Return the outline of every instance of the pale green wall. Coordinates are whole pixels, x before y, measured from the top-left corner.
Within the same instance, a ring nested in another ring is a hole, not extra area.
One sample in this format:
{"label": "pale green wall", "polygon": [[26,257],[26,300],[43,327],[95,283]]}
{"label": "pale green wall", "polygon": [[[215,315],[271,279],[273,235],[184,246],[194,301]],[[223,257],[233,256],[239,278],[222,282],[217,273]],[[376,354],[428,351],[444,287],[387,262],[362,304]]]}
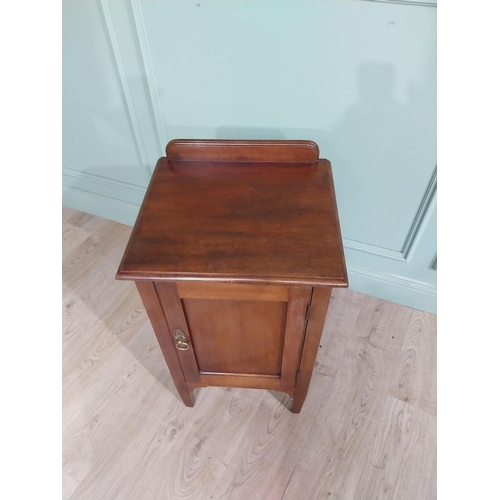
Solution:
{"label": "pale green wall", "polygon": [[154,166],[170,138],[248,138],[313,139],[320,147],[321,155],[332,162],[350,280],[352,289],[425,310],[436,311],[436,270],[431,268],[436,256],[436,9],[432,2],[392,2],[349,0],[143,1],[131,0],[95,1],[63,0],[63,204],[132,225]]}

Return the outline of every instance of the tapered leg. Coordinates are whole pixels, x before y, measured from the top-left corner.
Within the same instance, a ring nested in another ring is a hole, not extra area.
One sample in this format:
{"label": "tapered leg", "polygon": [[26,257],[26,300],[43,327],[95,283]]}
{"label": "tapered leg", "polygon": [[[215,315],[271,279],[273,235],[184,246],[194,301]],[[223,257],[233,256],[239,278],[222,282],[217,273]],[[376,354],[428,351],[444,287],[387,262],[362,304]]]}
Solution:
{"label": "tapered leg", "polygon": [[293,398],[293,401],[291,411],[293,413],[300,413],[301,410],[307,393],[304,393],[299,396]]}
{"label": "tapered leg", "polygon": [[194,405],[193,391],[189,389],[185,382],[180,384],[179,384],[174,380],[175,385],[182,400],[187,407],[193,407]]}
{"label": "tapered leg", "polygon": [[159,344],[166,362],[175,385],[181,398],[187,407],[194,407],[194,401],[192,391],[188,386],[185,380],[181,366],[175,352],[165,319],[152,282],[146,281],[137,281],[136,285],[140,294]]}
{"label": "tapered leg", "polygon": [[302,357],[295,390],[292,408],[292,413],[299,413],[303,405],[306,398],[314,366],[327,312],[331,295],[332,287],[314,287],[309,318],[306,331]]}

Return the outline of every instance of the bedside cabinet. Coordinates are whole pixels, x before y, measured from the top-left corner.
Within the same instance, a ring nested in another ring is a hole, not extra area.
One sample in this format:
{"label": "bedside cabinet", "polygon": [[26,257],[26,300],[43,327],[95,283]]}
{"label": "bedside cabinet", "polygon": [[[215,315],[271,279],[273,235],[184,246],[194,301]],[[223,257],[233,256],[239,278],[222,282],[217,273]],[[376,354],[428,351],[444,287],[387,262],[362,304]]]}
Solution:
{"label": "bedside cabinet", "polygon": [[264,141],[174,140],[167,145],[165,157],[159,159],[116,276],[120,279],[135,281],[178,392],[187,406],[193,406],[193,388],[215,386],[265,389],[285,392],[293,398],[292,412],[299,413],[306,397],[333,287],[347,287],[348,283],[330,162],[319,158],[319,147],[312,141]]}

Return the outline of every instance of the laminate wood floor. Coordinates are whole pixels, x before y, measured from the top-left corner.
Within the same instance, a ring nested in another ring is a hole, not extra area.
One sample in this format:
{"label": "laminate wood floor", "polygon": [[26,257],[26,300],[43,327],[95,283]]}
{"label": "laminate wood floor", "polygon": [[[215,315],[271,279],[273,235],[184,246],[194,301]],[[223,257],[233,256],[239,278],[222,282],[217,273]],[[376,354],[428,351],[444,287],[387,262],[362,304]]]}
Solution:
{"label": "laminate wood floor", "polygon": [[257,390],[206,388],[195,391],[195,407],[187,409],[179,399],[134,283],[113,280],[132,228],[64,207],[63,218],[63,499],[74,500],[234,499],[263,500],[371,499],[428,500],[436,499],[436,316],[347,290],[334,290],[308,395],[300,415],[289,413],[290,399],[284,394]]}

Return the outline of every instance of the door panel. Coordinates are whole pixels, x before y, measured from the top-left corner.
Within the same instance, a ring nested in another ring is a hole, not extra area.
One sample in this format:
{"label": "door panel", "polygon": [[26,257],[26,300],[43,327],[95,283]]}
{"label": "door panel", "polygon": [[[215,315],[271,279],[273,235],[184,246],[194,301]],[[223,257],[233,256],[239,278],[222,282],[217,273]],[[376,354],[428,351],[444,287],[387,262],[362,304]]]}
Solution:
{"label": "door panel", "polygon": [[285,322],[287,306],[286,302],[203,299],[182,299],[183,304],[200,372],[207,373],[276,375],[280,375]]}
{"label": "door panel", "polygon": [[276,387],[288,391],[294,388],[304,340],[307,308],[311,300],[312,288],[307,286],[259,285],[187,282],[175,283],[155,282],[158,297],[167,320],[173,344],[176,345],[175,330],[180,328],[185,334],[189,349],[176,351],[187,381],[193,386],[208,385],[263,387],[269,386],[269,379],[276,378]]}

